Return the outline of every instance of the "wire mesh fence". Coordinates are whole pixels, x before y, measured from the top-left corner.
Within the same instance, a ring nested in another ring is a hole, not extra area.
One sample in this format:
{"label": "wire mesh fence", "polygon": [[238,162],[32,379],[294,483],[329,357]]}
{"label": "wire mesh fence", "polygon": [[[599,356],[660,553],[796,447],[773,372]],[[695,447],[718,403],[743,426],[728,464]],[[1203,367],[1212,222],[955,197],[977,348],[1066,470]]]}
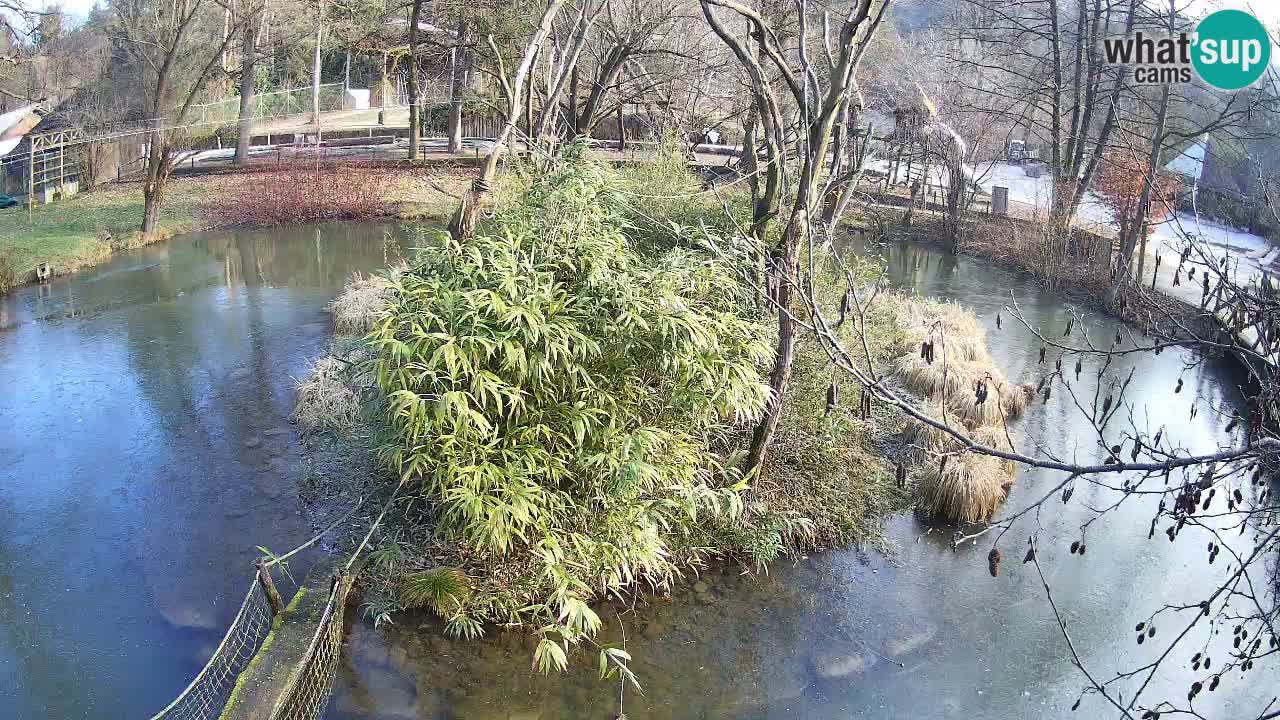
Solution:
{"label": "wire mesh fence", "polygon": [[[203,669],[179,696],[149,720],[211,720],[222,717],[240,679],[273,630],[274,619],[286,610],[271,574],[271,567],[281,566],[291,557],[307,549],[348,519],[365,502],[362,497],[350,510],[308,541],[281,556],[264,557],[257,562],[254,578],[242,604],[224,637]],[[399,485],[359,546],[332,580],[329,593],[312,638],[303,656],[289,672],[285,686],[272,707],[269,720],[318,720],[322,715],[330,697],[342,648],[347,598],[353,587],[355,574],[351,571],[400,490]]]}
{"label": "wire mesh fence", "polygon": [[255,576],[238,612],[223,639],[203,669],[179,696],[165,708],[153,716],[150,720],[213,720],[220,717],[240,674],[253,658],[270,632],[274,616],[270,602],[263,587]]}
{"label": "wire mesh fence", "polygon": [[[283,117],[313,111],[313,88],[309,86],[272,92],[255,94],[253,98],[253,117],[258,120]],[[191,118],[201,124],[230,124],[238,121],[240,100],[238,95],[225,100],[192,106]],[[346,91],[341,83],[330,83],[319,86],[319,108],[321,112],[342,110]]]}
{"label": "wire mesh fence", "polygon": [[344,621],[347,597],[353,584],[351,576],[343,574],[335,577],[330,595],[311,643],[299,664],[293,671],[270,716],[271,720],[319,720],[330,698],[343,643]]}

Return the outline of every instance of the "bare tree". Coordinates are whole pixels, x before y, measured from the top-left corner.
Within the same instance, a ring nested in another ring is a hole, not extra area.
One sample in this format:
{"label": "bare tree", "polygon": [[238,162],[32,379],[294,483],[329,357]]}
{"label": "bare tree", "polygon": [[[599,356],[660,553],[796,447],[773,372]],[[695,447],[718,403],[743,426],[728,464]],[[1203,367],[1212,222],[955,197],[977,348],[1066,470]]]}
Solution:
{"label": "bare tree", "polygon": [[324,31],[325,9],[324,0],[318,0],[315,13],[315,33],[312,78],[312,119],[316,129],[318,140],[321,129],[321,122],[320,99],[322,47]]}
{"label": "bare tree", "polygon": [[467,21],[459,11],[453,43],[450,50],[450,101],[447,125],[447,146],[450,153],[460,152],[462,145],[462,120],[463,102],[470,55],[468,46],[470,38]]}
{"label": "bare tree", "polygon": [[152,128],[144,182],[144,215],[140,230],[146,236],[155,231],[167,181],[175,163],[173,140],[183,130],[193,105],[210,78],[221,69],[222,54],[240,29],[239,25],[231,32],[223,33],[221,6],[210,0],[178,0],[171,2],[158,2],[154,0],[122,0],[114,4],[116,33],[127,51],[140,67],[143,76],[146,114]]}
{"label": "bare tree", "polygon": [[408,81],[407,85],[409,109],[409,141],[408,158],[411,163],[418,159],[421,140],[419,86],[419,39],[423,0],[411,0],[408,33],[408,61],[407,65]]}
{"label": "bare tree", "polygon": [[496,66],[495,75],[500,85],[504,104],[504,123],[485,162],[480,173],[465,193],[449,225],[450,234],[458,242],[473,237],[481,209],[492,187],[501,157],[513,133],[523,106],[522,99],[534,60],[551,30],[556,17],[563,5],[563,0],[550,0],[543,12],[539,24],[525,47],[519,64],[513,74],[508,74],[500,52],[491,34],[487,39]]}
{"label": "bare tree", "polygon": [[[797,1],[797,24],[794,47],[786,45],[785,35],[756,10],[730,0],[700,0],[705,18],[747,73],[766,152],[765,165],[757,170],[766,176],[754,199],[751,236],[763,246],[768,235],[768,226],[780,211],[783,183],[788,183],[790,203],[787,219],[777,242],[769,248],[766,263],[772,304],[779,308],[777,353],[770,381],[772,399],[754,433],[748,461],[750,469],[762,466],[777,427],[794,360],[797,327],[791,297],[798,273],[801,243],[810,236],[822,196],[822,176],[838,114],[847,101],[858,62],[883,19],[889,1],[857,0],[851,2],[830,45],[830,60],[822,78],[809,55],[811,10],[807,0]],[[787,129],[796,126],[796,176],[788,178],[785,154]],[[731,31],[719,17],[717,7],[732,12],[747,28],[748,40]],[[784,97],[798,110],[798,122],[785,110]]]}
{"label": "bare tree", "polygon": [[236,148],[233,162],[237,166],[242,166],[247,163],[250,148],[254,115],[255,76],[257,65],[257,37],[260,31],[261,7],[251,5],[240,9],[244,16],[241,32],[242,39],[239,90],[239,110]]}

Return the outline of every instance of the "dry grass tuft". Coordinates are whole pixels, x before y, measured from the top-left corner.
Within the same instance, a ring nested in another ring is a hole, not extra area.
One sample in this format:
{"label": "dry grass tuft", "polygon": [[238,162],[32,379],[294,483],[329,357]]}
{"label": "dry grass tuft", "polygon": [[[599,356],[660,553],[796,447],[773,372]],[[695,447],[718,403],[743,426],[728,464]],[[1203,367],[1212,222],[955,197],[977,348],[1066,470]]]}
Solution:
{"label": "dry grass tuft", "polygon": [[986,332],[972,312],[959,304],[918,298],[911,298],[897,306],[897,322],[903,330],[907,346],[902,352],[918,352],[920,343],[933,339],[936,345],[936,362],[945,359],[948,363],[961,362],[991,362],[987,347]]}
{"label": "dry grass tuft", "polygon": [[[894,372],[914,394],[940,403],[945,400],[948,412],[959,417],[968,428],[1002,424],[1019,418],[1026,409],[1029,398],[1025,386],[1009,383],[993,364],[974,362],[956,362],[945,365],[937,359],[931,365],[916,354],[901,356],[895,364]],[[988,388],[988,396],[982,404],[977,402],[976,385],[981,380],[986,380]]]}
{"label": "dry grass tuft", "polygon": [[[1024,414],[1031,395],[1027,386],[1009,382],[992,360],[986,346],[986,333],[973,314],[959,305],[911,298],[897,308],[897,319],[907,336],[894,367],[895,375],[914,393],[928,400],[928,414],[960,427],[980,444],[1003,450],[1010,450],[1004,426]],[[962,522],[980,522],[988,520],[1004,500],[1013,481],[1016,467],[1008,461],[966,452],[953,437],[924,423],[909,422],[902,433],[907,456],[925,465],[918,487],[918,507],[931,516]],[[931,364],[920,357],[920,344],[929,341],[934,342],[934,359]],[[986,397],[979,403],[977,391],[979,383],[986,383]]]}
{"label": "dry grass tuft", "polygon": [[347,283],[341,294],[329,304],[328,309],[333,316],[336,333],[340,335],[364,335],[370,331],[378,321],[388,304],[387,291],[392,281],[405,271],[404,265],[391,268],[388,275],[362,276],[358,274]]}
{"label": "dry grass tuft", "polygon": [[918,507],[930,516],[968,523],[986,522],[992,517],[1007,497],[1006,484],[1012,480],[1003,476],[999,469],[999,461],[990,457],[970,454],[958,457],[951,457],[947,463],[929,463],[922,474],[918,488]]}
{"label": "dry grass tuft", "polygon": [[347,366],[334,356],[325,356],[317,360],[308,376],[298,383],[298,395],[292,419],[308,431],[326,429],[348,432],[353,429],[360,416],[359,398],[347,383]]}
{"label": "dry grass tuft", "polygon": [[[940,455],[958,449],[958,443],[952,436],[932,426],[909,418],[904,425],[901,435],[906,456],[913,462],[918,463],[933,461]],[[942,413],[940,406],[933,404],[924,408],[930,416],[941,419]]]}
{"label": "dry grass tuft", "polygon": [[980,376],[977,372],[978,368],[971,364],[953,363],[944,364],[941,360],[935,359],[934,363],[927,363],[917,352],[901,356],[895,364],[894,372],[913,393],[931,399],[938,399],[944,397],[953,397],[972,392],[974,384]]}
{"label": "dry grass tuft", "polygon": [[[917,441],[933,443],[951,454],[945,455],[945,462],[936,457],[926,462],[917,489],[919,508],[930,516],[968,523],[985,522],[991,518],[1007,497],[1016,473],[1016,465],[1010,461],[990,456],[965,452],[957,453],[958,441],[930,427],[915,423],[915,428],[908,428],[907,433],[914,433]],[[1005,436],[991,428],[981,428],[971,434],[974,440],[987,446],[1006,451],[1011,449]]]}

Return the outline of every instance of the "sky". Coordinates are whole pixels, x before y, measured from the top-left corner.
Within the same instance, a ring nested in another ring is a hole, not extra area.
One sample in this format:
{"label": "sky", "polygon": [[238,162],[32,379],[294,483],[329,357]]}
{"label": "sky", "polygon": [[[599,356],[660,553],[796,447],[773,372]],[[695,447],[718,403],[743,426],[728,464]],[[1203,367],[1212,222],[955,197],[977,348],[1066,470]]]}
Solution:
{"label": "sky", "polygon": [[1280,26],[1280,3],[1275,0],[1201,0],[1208,9],[1220,9],[1231,8],[1245,10],[1251,13],[1269,27],[1274,28]]}
{"label": "sky", "polygon": [[[1276,0],[1192,0],[1191,5],[1194,7],[1199,6],[1207,10],[1226,8],[1244,9],[1251,12],[1271,28],[1280,28],[1280,3]],[[87,15],[99,0],[25,0],[30,4],[41,8],[55,5],[60,6],[69,17],[79,19]],[[948,2],[951,0],[933,0],[937,2]]]}

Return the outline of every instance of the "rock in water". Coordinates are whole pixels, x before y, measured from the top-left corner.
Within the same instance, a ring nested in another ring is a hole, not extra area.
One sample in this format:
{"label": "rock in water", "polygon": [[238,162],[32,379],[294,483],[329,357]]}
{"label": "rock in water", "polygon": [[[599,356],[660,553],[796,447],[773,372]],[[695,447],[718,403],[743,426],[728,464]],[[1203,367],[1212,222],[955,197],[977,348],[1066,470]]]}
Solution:
{"label": "rock in water", "polygon": [[937,628],[933,626],[925,626],[915,632],[890,641],[887,647],[890,656],[896,658],[911,652],[927,644],[936,634]]}
{"label": "rock in water", "polygon": [[823,679],[845,678],[863,672],[874,664],[874,658],[863,654],[837,651],[823,651],[814,655],[811,661],[814,674]]}

